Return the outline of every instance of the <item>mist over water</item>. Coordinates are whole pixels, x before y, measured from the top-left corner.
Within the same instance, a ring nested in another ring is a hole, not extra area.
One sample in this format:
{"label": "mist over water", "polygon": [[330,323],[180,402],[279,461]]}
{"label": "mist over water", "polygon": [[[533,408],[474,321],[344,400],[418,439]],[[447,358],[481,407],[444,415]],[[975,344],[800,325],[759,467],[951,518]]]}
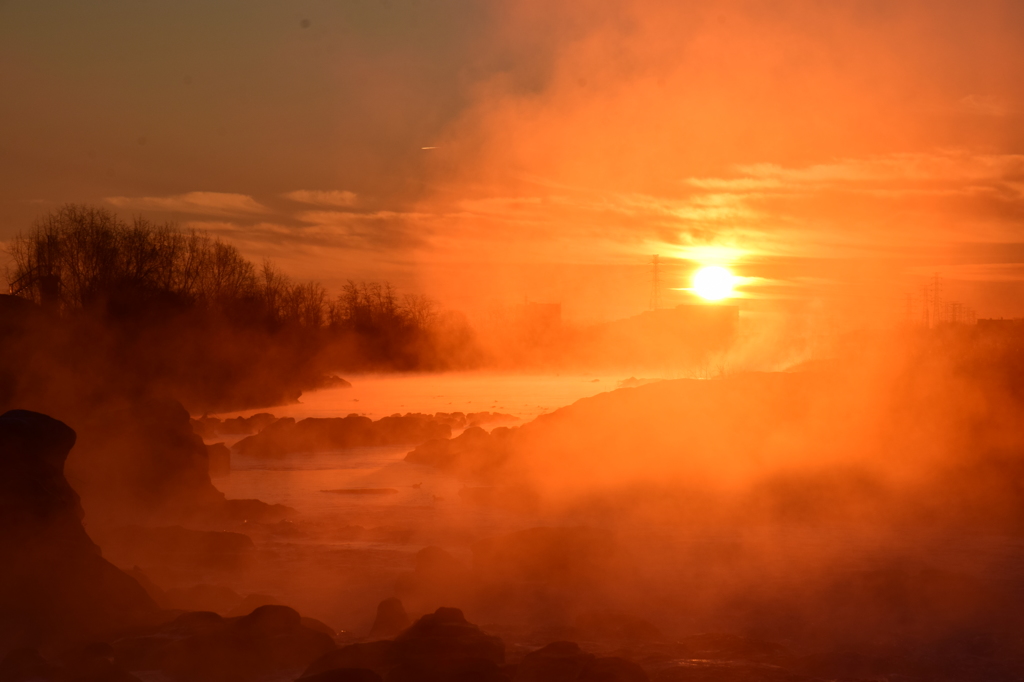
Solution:
{"label": "mist over water", "polygon": [[[298,419],[310,417],[342,417],[353,412],[376,419],[395,413],[420,412],[424,413],[498,411],[526,420],[574,402],[580,398],[613,389],[629,377],[599,371],[595,373],[561,372],[548,374],[476,371],[420,374],[345,375],[353,383],[351,387],[318,390],[304,393],[297,403],[275,407],[274,416],[290,416]],[[259,412],[260,408],[237,412],[228,412],[216,415],[222,417],[249,416]]]}
{"label": "mist over water", "polygon": [[1024,5],[1013,0],[870,2],[463,0],[265,3],[0,2],[0,129],[7,131],[0,160],[0,515],[0,682],[1018,682],[1024,675],[1024,173]]}

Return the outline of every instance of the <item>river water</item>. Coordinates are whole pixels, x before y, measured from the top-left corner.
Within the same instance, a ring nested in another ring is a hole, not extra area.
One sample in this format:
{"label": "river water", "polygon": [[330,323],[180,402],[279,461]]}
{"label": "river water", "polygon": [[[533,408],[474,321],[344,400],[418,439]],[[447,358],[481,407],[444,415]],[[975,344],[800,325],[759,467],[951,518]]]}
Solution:
{"label": "river water", "polygon": [[[412,446],[355,448],[330,452],[300,453],[281,459],[246,458],[233,453],[230,474],[212,480],[229,499],[256,499],[293,508],[298,513],[286,522],[287,528],[252,528],[251,534],[260,552],[262,566],[242,576],[232,576],[231,587],[241,593],[266,593],[345,630],[366,628],[378,600],[391,596],[396,577],[413,566],[415,553],[426,546],[437,545],[468,562],[472,542],[482,537],[543,524],[543,520],[469,504],[459,495],[467,482],[429,467],[403,461]],[[443,375],[401,374],[346,377],[353,386],[307,393],[296,404],[217,415],[222,418],[269,412],[279,417],[342,417],[354,412],[375,419],[396,413],[499,412],[515,418],[499,424],[517,425],[591,395],[614,389],[627,377],[599,375],[541,375],[456,373]],[[377,494],[351,494],[352,489],[375,489]]]}
{"label": "river water", "polygon": [[[229,498],[253,498],[292,507],[303,513],[319,517],[343,514],[348,518],[402,514],[403,509],[439,508],[458,503],[459,482],[429,468],[402,462],[410,447],[355,448],[336,452],[300,454],[285,460],[248,459],[234,456],[231,474],[214,482]],[[304,394],[298,403],[269,409],[227,413],[219,417],[249,416],[266,410],[279,417],[343,417],[354,412],[375,419],[397,413],[477,412],[488,411],[511,415],[514,419],[492,425],[517,425],[586,397],[616,388],[625,377],[598,375],[542,375],[455,373],[442,375],[414,374],[371,375],[350,377],[351,388],[328,389]],[[393,488],[399,493],[356,496],[321,492],[349,488]]]}

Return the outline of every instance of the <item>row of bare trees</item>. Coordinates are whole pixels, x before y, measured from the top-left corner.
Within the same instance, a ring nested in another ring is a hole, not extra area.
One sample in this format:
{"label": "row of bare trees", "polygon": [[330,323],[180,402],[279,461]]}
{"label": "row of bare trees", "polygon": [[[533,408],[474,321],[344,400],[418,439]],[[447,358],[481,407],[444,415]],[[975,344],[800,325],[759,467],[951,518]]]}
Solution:
{"label": "row of bare trees", "polygon": [[29,233],[17,236],[8,247],[15,266],[7,272],[11,292],[70,313],[100,310],[128,317],[196,309],[217,312],[236,322],[260,323],[273,327],[344,330],[370,334],[407,332],[429,328],[437,316],[435,303],[422,295],[399,295],[390,284],[349,282],[337,297],[330,297],[324,287],[318,282],[298,283],[283,274],[268,261],[257,267],[232,246],[199,231],[181,231],[169,224],[155,224],[139,217],[129,224],[103,208],[68,205],[40,219]]}

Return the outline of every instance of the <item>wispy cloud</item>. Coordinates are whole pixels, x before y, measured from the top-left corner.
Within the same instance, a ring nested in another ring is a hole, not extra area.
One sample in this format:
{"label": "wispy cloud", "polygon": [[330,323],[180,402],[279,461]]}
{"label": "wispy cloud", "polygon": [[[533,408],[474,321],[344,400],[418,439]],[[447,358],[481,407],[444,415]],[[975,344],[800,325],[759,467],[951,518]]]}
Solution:
{"label": "wispy cloud", "polygon": [[282,195],[286,198],[299,203],[320,206],[343,207],[350,207],[356,205],[358,197],[354,192],[341,190],[331,190],[327,191],[315,190],[295,190]]}
{"label": "wispy cloud", "polygon": [[1012,111],[999,98],[989,95],[969,94],[958,101],[958,109],[962,112],[975,115],[999,117],[1008,115]]}
{"label": "wispy cloud", "polygon": [[270,213],[270,209],[256,201],[252,196],[242,194],[202,191],[196,191],[164,197],[129,197],[123,196],[107,197],[105,201],[119,208],[140,211],[156,211],[186,214],[220,216],[239,216]]}

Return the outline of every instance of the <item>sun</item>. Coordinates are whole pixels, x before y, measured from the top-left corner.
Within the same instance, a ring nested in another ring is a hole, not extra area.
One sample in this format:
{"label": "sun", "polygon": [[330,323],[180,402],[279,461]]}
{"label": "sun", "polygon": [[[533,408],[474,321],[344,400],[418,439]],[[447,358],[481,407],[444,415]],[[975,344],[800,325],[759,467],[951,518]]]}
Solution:
{"label": "sun", "polygon": [[702,298],[709,300],[722,300],[734,294],[734,287],[738,278],[726,268],[721,266],[706,266],[697,270],[693,277],[692,284],[692,291]]}

